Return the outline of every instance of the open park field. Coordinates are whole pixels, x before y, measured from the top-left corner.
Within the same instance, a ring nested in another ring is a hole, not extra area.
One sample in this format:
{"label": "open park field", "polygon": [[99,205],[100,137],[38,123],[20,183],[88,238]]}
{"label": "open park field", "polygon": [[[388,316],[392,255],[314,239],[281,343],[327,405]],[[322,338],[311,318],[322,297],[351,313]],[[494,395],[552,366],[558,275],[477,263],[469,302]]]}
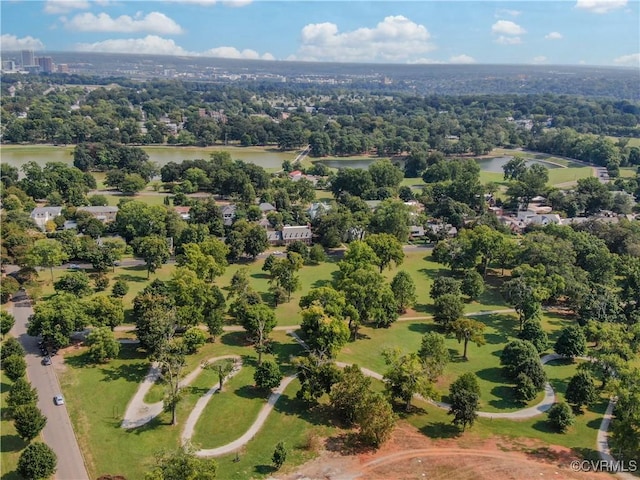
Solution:
{"label": "open park field", "polygon": [[[151,466],[156,451],[177,447],[187,418],[200,396],[217,383],[217,375],[205,369],[186,389],[178,408],[178,425],[170,426],[170,414],[164,413],[142,427],[126,430],[120,426],[126,408],[149,368],[149,360],[133,344],[124,344],[119,356],[106,365],[92,365],[84,346],[68,347],[54,362],[75,430],[92,478],[104,474],[123,475],[127,478],[141,478]],[[565,434],[557,434],[547,426],[544,415],[524,420],[480,418],[468,432],[461,434],[451,423],[446,410],[415,399],[411,413],[400,412],[399,432],[411,432],[412,449],[419,449],[434,442],[446,442],[448,449],[471,448],[480,444],[491,444],[493,454],[502,455],[508,464],[508,450],[520,455],[544,448],[559,449],[571,458],[595,458],[596,433],[608,399],[603,398],[578,418],[577,424]],[[232,453],[219,457],[219,478],[230,479],[262,478],[272,474],[271,455],[276,442],[285,440],[290,453],[281,475],[295,471],[298,465],[319,455],[324,459],[343,442],[346,433],[328,417],[326,396],[313,410],[295,398],[300,383],[293,381],[284,391],[264,425],[236,456]],[[478,375],[481,391],[481,410],[488,412],[511,412],[537,403],[541,396],[524,406],[515,403],[511,393],[512,385],[501,373],[498,356],[506,344],[518,335],[516,314],[506,313],[482,314],[491,311],[508,309],[498,292],[499,272],[492,272],[486,293],[476,302],[466,303],[465,312],[486,324],[486,344],[480,347],[470,344],[467,362],[461,358],[462,346],[453,337],[446,340],[452,359],[436,387],[445,402],[449,385],[459,374],[470,371]],[[243,367],[208,404],[195,427],[193,443],[200,448],[220,447],[240,437],[254,421],[268,396],[252,385],[256,354],[242,332],[228,331],[213,343],[208,343],[197,353],[187,357],[187,374],[208,358],[232,354],[242,357]],[[405,269],[417,283],[417,305],[388,329],[361,328],[361,339],[347,345],[338,356],[339,361],[356,364],[384,374],[385,366],[380,353],[384,348],[397,347],[407,352],[417,350],[423,333],[440,329],[430,317],[433,303],[428,292],[434,277],[446,273],[442,266],[431,261],[428,249],[408,252],[401,269]],[[304,266],[300,272],[303,289],[295,293],[290,302],[279,306],[276,311],[279,326],[295,329],[300,320],[298,299],[311,288],[331,284],[338,257],[329,256],[329,261],[316,266]],[[126,280],[132,288],[124,300],[129,309],[133,297],[153,278],[169,279],[175,266],[168,263],[148,280],[143,266],[118,267],[108,276]],[[304,351],[283,329],[272,332],[273,344],[272,357],[280,364],[286,376],[294,372],[291,360]],[[254,289],[266,296],[268,278],[261,270],[264,258],[244,265],[231,265],[215,282],[224,289],[237,267],[247,266]],[[558,398],[562,398],[568,380],[576,371],[577,363],[553,362],[544,367]],[[543,324],[552,345],[558,330],[574,321],[558,313],[544,312]],[[42,298],[53,293],[49,271],[40,274]],[[385,472],[386,459],[376,468],[360,465],[361,478],[385,478],[369,476],[367,472]],[[163,394],[163,385],[155,385],[147,395],[146,402],[160,401]],[[9,452],[3,454],[3,464],[10,465],[16,461]],[[3,434],[20,441],[11,433],[8,422],[3,422]],[[364,452],[362,458],[378,458],[378,454]],[[394,267],[384,274],[391,278],[399,269]],[[62,274],[63,269],[54,269],[54,278]],[[375,390],[382,390],[382,383],[375,381]],[[390,454],[385,445],[379,455]],[[559,460],[555,468],[567,468]]]}

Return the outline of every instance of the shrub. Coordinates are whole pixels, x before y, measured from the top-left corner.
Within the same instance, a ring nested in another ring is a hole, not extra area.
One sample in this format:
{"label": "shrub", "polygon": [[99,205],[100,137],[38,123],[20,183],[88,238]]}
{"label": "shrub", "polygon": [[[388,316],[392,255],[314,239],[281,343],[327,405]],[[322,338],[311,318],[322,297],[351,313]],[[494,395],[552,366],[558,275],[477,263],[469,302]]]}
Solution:
{"label": "shrub", "polygon": [[280,441],[276,446],[274,452],[272,456],[272,460],[274,467],[278,470],[280,469],[286,460],[287,454],[288,453],[284,442]]}
{"label": "shrub", "polygon": [[103,273],[101,273],[94,276],[94,284],[97,291],[102,291],[106,290],[109,285],[110,281],[108,277],[108,276]]}
{"label": "shrub", "polygon": [[184,333],[183,338],[183,343],[187,353],[190,354],[196,353],[198,349],[204,345],[206,341],[206,334],[199,328],[194,326],[190,328]]}
{"label": "shrub", "polygon": [[564,433],[575,421],[575,417],[571,409],[568,404],[562,402],[560,403],[556,403],[548,410],[548,420],[552,427],[562,433]]}
{"label": "shrub", "polygon": [[129,287],[126,281],[119,279],[114,284],[112,288],[112,296],[114,297],[121,298],[125,296],[128,292],[129,291]]}
{"label": "shrub", "polygon": [[26,363],[23,356],[17,355],[10,355],[3,360],[2,367],[4,370],[7,377],[13,381],[15,381],[24,376],[26,371]]}

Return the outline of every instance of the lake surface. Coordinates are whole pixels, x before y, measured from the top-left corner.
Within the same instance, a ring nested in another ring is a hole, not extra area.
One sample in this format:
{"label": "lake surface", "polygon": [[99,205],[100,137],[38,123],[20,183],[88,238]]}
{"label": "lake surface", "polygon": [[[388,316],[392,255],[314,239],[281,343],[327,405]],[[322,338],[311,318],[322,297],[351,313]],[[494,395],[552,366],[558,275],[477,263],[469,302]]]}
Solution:
{"label": "lake surface", "polygon": [[[73,161],[73,147],[33,146],[27,146],[18,148],[0,148],[0,160],[4,163],[18,167],[30,161],[35,161],[43,165],[48,162],[61,162],[72,165]],[[157,163],[160,167],[172,161],[179,163],[187,159],[207,159],[212,152],[225,150],[220,148],[212,149],[181,147],[151,147],[143,149],[149,154],[150,160]],[[297,152],[262,151],[233,147],[225,149],[231,153],[232,158],[259,165],[265,168],[281,168],[284,159],[294,160]]]}
{"label": "lake surface", "polygon": [[[363,159],[353,160],[345,159],[343,160],[319,160],[318,163],[322,163],[328,167],[340,169],[343,168],[355,168],[366,169],[377,159]],[[504,165],[514,157],[505,156],[503,157],[496,157],[488,159],[482,159],[476,160],[480,166],[481,170],[485,171],[502,173]],[[551,163],[535,160],[526,160],[527,167],[533,164],[539,164],[551,169],[560,167]],[[402,168],[401,162],[398,162],[400,167]]]}

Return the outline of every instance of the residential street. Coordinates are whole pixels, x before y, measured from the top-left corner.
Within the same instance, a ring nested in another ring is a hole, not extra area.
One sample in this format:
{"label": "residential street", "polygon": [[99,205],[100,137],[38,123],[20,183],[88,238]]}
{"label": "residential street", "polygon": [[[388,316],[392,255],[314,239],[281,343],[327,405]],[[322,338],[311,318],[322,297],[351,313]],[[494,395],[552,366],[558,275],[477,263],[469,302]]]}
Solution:
{"label": "residential street", "polygon": [[90,480],[67,411],[67,405],[56,406],[52,400],[55,395],[62,393],[59,384],[54,365],[62,359],[57,356],[52,357],[53,365],[47,366],[41,365],[41,357],[36,338],[26,335],[28,318],[33,312],[30,302],[25,293],[21,291],[14,296],[13,313],[16,322],[10,334],[18,339],[26,350],[27,376],[33,387],[37,389],[39,398],[38,407],[47,418],[47,423],[42,432],[43,440],[57,454],[57,470],[54,478],[61,480]]}

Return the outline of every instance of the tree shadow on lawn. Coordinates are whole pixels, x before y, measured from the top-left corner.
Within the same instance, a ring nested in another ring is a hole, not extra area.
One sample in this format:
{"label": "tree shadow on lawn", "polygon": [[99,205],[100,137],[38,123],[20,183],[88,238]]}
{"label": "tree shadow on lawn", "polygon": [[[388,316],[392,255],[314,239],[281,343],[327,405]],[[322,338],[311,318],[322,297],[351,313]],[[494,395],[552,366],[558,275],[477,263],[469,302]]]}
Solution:
{"label": "tree shadow on lawn", "polygon": [[408,327],[409,331],[415,332],[423,334],[430,332],[442,333],[442,330],[440,326],[434,323],[414,322],[416,323],[411,323]]}
{"label": "tree shadow on lawn", "polygon": [[234,389],[232,393],[240,397],[245,398],[252,400],[258,398],[264,399],[266,400],[270,394],[268,390],[258,388],[254,385],[244,385],[235,389]]}
{"label": "tree shadow on lawn", "polygon": [[285,415],[294,415],[304,420],[308,423],[314,425],[329,425],[333,424],[331,409],[327,406],[321,405],[310,406],[308,403],[286,393],[283,393],[275,404],[274,409],[278,412]]}
{"label": "tree shadow on lawn", "polygon": [[462,431],[458,427],[452,424],[443,422],[432,422],[420,428],[421,433],[430,438],[444,439],[447,438],[456,438],[462,435]]}
{"label": "tree shadow on lawn", "polygon": [[498,400],[492,400],[487,403],[492,406],[499,409],[516,408],[525,406],[522,402],[515,398],[514,394],[514,390],[511,386],[502,385],[500,386],[496,386],[491,389],[491,394],[498,398]]}
{"label": "tree shadow on lawn", "polygon": [[259,279],[269,279],[272,277],[267,273],[263,273],[257,272],[259,273],[254,273],[250,275],[252,278]]}
{"label": "tree shadow on lawn", "polygon": [[486,338],[490,335],[495,335],[503,338],[502,342],[496,342],[499,343],[506,343],[509,336],[517,337],[519,329],[518,319],[508,314],[492,314],[490,315],[483,315],[475,317],[475,319],[492,328],[496,330],[496,334],[485,334]]}
{"label": "tree shadow on lawn", "polygon": [[312,284],[312,287],[315,288],[328,287],[332,286],[332,284],[331,280],[325,279],[317,279],[319,280],[315,280]]}
{"label": "tree shadow on lawn", "polygon": [[[145,277],[136,276],[128,274],[120,274],[115,278],[118,280],[122,280],[128,282],[134,282],[141,283],[146,282],[148,281],[145,275]],[[146,266],[144,271],[146,272]]]}
{"label": "tree shadow on lawn", "polygon": [[[130,429],[125,429],[126,432],[130,434],[141,435],[147,432],[155,430],[163,426],[171,426],[171,413],[163,411],[161,414],[155,417],[148,422],[138,427]],[[114,429],[115,428],[121,429],[121,420],[117,420],[113,422]],[[164,417],[167,420],[163,420]]]}
{"label": "tree shadow on lawn", "polygon": [[487,344],[505,344],[509,341],[508,340],[507,336],[503,334],[499,334],[489,333],[484,335],[484,338]]}
{"label": "tree shadow on lawn", "polygon": [[2,446],[2,452],[17,452],[22,450],[29,444],[23,440],[16,434],[5,434],[0,437],[0,443]]}
{"label": "tree shadow on lawn", "polygon": [[276,471],[277,469],[272,465],[255,465],[254,468],[255,473],[259,474],[260,475],[268,475]]}
{"label": "tree shadow on lawn", "polygon": [[2,480],[20,480],[24,477],[19,476],[16,471],[11,471],[3,474],[0,478]]}
{"label": "tree shadow on lawn", "polygon": [[145,363],[138,363],[134,364],[127,364],[116,367],[99,368],[103,375],[102,381],[107,382],[115,381],[122,379],[126,380],[127,382],[140,383],[148,373],[149,369],[149,365]]}
{"label": "tree shadow on lawn", "polygon": [[482,379],[493,383],[502,384],[507,383],[508,379],[504,376],[502,368],[498,367],[491,367],[483,369],[474,372],[478,377]]}
{"label": "tree shadow on lawn", "polygon": [[434,311],[434,305],[432,304],[425,304],[421,303],[413,306],[414,311],[425,314],[426,315],[433,315]]}
{"label": "tree shadow on lawn", "polygon": [[289,365],[294,357],[300,356],[306,352],[297,342],[288,343],[284,343],[276,341],[271,341],[271,347],[273,354],[276,358],[277,363],[280,365]]}
{"label": "tree shadow on lawn", "polygon": [[223,334],[220,338],[220,340],[224,345],[233,346],[246,347],[252,344],[247,340],[247,333],[244,331],[238,331],[236,332],[231,332]]}

